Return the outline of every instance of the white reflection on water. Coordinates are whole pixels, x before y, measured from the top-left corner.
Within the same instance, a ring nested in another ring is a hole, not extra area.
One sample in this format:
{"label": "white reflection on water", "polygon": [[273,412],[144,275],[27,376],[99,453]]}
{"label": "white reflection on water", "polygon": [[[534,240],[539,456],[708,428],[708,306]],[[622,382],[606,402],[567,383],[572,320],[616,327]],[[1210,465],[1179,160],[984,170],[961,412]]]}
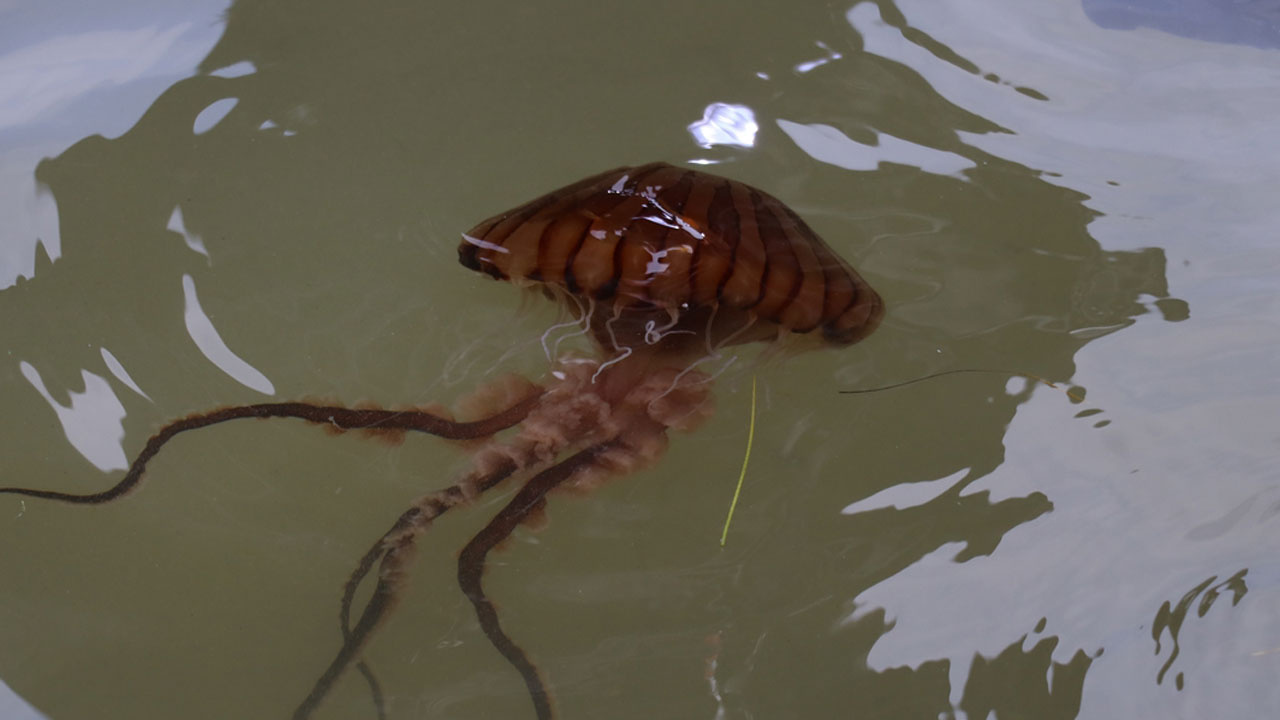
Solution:
{"label": "white reflection on water", "polygon": [[841,510],[842,515],[852,515],[889,507],[900,510],[925,504],[941,495],[967,475],[970,469],[965,468],[939,479],[892,486],[863,499],[850,504]]}
{"label": "white reflection on water", "polygon": [[747,106],[716,102],[705,107],[703,118],[689,125],[688,129],[695,141],[700,147],[709,148],[715,145],[733,145],[741,147],[754,147],[758,124],[753,110]]}
{"label": "white reflection on water", "polygon": [[182,212],[180,206],[175,206],[167,224],[166,229],[180,234],[189,248],[211,260],[211,257],[200,236],[190,232],[186,229]]}
{"label": "white reflection on water", "polygon": [[[950,663],[953,705],[961,703],[976,656],[995,657],[1021,635],[1061,638],[1051,657],[1064,664],[1080,649],[1094,658],[1078,717],[1263,717],[1276,706],[1278,659],[1268,653],[1280,631],[1276,553],[1277,397],[1273,350],[1280,342],[1279,265],[1275,250],[1280,143],[1273,128],[1280,111],[1280,54],[1190,41],[1146,31],[1122,33],[1096,29],[1075,3],[898,1],[911,26],[980,68],[977,73],[942,58],[882,21],[875,4],[861,3],[846,14],[868,51],[910,67],[946,98],[1010,131],[960,134],[966,143],[1007,160],[1049,172],[1042,179],[1086,193],[1088,207],[1102,213],[1088,228],[1105,248],[1158,246],[1169,255],[1168,282],[1196,311],[1178,327],[1145,319],[1076,355],[1076,377],[1116,420],[1104,433],[1065,421],[1060,399],[1044,393],[1020,408],[1005,437],[1003,466],[966,489],[968,493],[991,491],[991,502],[1045,491],[1054,511],[1009,532],[993,554],[956,562],[964,544],[947,545],[859,595],[850,622],[880,607],[893,627],[874,644],[866,662],[880,670],[945,658]],[[1158,685],[1151,626],[1156,610],[1211,577],[1221,580],[1246,567],[1249,592],[1238,608],[1201,614],[1182,628],[1177,672],[1188,671],[1185,690]],[[1017,92],[1014,86],[1031,87],[1048,100]]]}
{"label": "white reflection on water", "polygon": [[19,277],[34,277],[38,244],[51,261],[61,256],[60,228],[56,202],[51,193],[39,189],[32,176],[32,169],[40,158],[40,153],[26,150],[0,154],[0,218],[4,219],[0,224],[0,290],[13,285]]}
{"label": "white reflection on water", "polygon": [[[0,14],[20,9],[23,22],[11,22],[12,15],[0,21],[0,142],[8,150],[0,153],[0,261],[0,290],[14,284],[19,277],[34,277],[37,241],[52,261],[62,255],[57,214],[52,198],[37,193],[33,175],[36,164],[44,157],[57,155],[71,144],[89,135],[115,136],[130,128],[167,83],[189,73],[219,38],[221,23],[216,20],[227,4],[222,0],[196,0],[180,4],[140,3],[114,9],[106,22],[116,27],[103,30],[104,18],[96,13],[69,12],[61,3],[6,3],[0,0]],[[57,35],[40,37],[54,27]]]}
{"label": "white reflection on water", "polygon": [[183,274],[184,305],[184,319],[188,333],[196,345],[207,358],[228,375],[245,386],[267,395],[274,394],[274,386],[265,375],[237,355],[227,346],[210,319],[204,312],[198,300],[193,278],[188,274]]}
{"label": "white reflection on water", "polygon": [[802,124],[778,118],[777,124],[804,152],[817,160],[849,170],[864,171],[875,170],[883,161],[915,167],[929,173],[963,177],[960,173],[964,170],[975,167],[975,163],[959,155],[923,146],[877,131],[878,143],[873,146],[857,142],[833,126],[818,123]]}
{"label": "white reflection on water", "polygon": [[197,135],[203,134],[217,125],[239,103],[238,98],[222,98],[215,101],[203,109],[196,117],[193,123],[193,133]]}
{"label": "white reflection on water", "polygon": [[1203,173],[1197,178],[1237,184],[1268,182],[1280,153],[1273,122],[1280,113],[1280,95],[1274,91],[1280,79],[1272,52],[1245,47],[1214,46],[1142,32],[1114,32],[1097,29],[1071,2],[1024,9],[994,2],[981,11],[964,4],[901,2],[903,12],[944,43],[969,51],[980,46],[983,69],[1016,75],[1011,80],[1047,93],[1048,102],[1017,93],[1007,84],[990,82],[961,67],[937,60],[930,51],[906,39],[900,30],[884,23],[876,6],[865,2],[848,11],[847,20],[864,38],[865,50],[912,67],[942,96],[1012,131],[1007,133],[960,133],[965,141],[996,156],[1063,175],[1043,178],[1090,194],[1095,208],[1117,193],[1116,185],[1149,182],[1152,175],[1179,181],[1181,172]]}
{"label": "white reflection on water", "polygon": [[240,77],[252,74],[256,72],[256,67],[252,61],[245,60],[233,64],[213,71],[209,75],[226,78],[233,78]]}
{"label": "white reflection on water", "polygon": [[117,379],[142,397],[151,400],[150,396],[146,394],[133,379],[117,358],[105,347],[99,348],[104,362],[112,373]]}
{"label": "white reflection on water", "polygon": [[0,56],[0,129],[29,123],[45,112],[99,87],[124,84],[144,75],[169,53],[178,39],[192,26],[190,22],[164,29],[151,27],[127,31],[98,31],[58,36]]}
{"label": "white reflection on water", "polygon": [[0,680],[0,718],[7,720],[48,720],[46,716],[38,711],[22,698],[15,693],[7,684]]}
{"label": "white reflection on water", "polygon": [[104,472],[124,469],[129,466],[122,445],[124,434],[122,421],[125,416],[125,410],[106,379],[87,370],[81,370],[85,389],[82,393],[69,392],[70,406],[65,406],[58,402],[48,390],[38,370],[24,360],[20,365],[21,373],[54,411],[70,444],[93,465]]}
{"label": "white reflection on water", "polygon": [[843,55],[838,52],[833,50],[823,42],[819,41],[815,44],[827,53],[826,57],[800,63],[796,65],[794,69],[799,73],[806,73],[811,71],[834,60],[842,59]]}

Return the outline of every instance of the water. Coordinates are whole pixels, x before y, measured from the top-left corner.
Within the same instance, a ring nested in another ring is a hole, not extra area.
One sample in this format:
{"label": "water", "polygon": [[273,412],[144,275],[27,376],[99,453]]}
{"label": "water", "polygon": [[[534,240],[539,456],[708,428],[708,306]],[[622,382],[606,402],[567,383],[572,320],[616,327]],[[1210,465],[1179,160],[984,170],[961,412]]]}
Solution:
{"label": "water", "polygon": [[[726,550],[716,544],[746,441],[751,371],[735,370],[718,381],[719,413],[654,468],[581,497],[554,497],[546,530],[520,532],[485,576],[506,627],[547,673],[562,717],[1256,717],[1279,703],[1277,381],[1272,371],[1277,325],[1280,58],[1254,23],[1182,37],[1186,22],[1130,21],[1141,8],[990,2],[741,6],[736,2],[372,8],[319,2],[148,7],[12,5],[0,10],[0,339],[0,475],[6,483],[87,492],[107,486],[160,423],[204,407],[302,397],[391,405],[453,399],[503,369],[536,375],[546,366],[537,340],[555,312],[456,265],[457,233],[484,217],[592,171],[653,160],[697,164],[768,190],[794,207],[887,298],[885,326],[857,347],[764,363],[751,467]],[[339,588],[357,558],[418,492],[446,483],[466,452],[426,437],[392,448],[283,421],[214,428],[177,440],[153,463],[142,491],[112,506],[76,508],[13,498],[0,501],[0,678],[14,691],[5,718],[26,702],[51,718],[286,717],[336,650]],[[455,553],[504,500],[496,495],[442,522],[426,536],[407,597],[368,650],[396,717],[533,717],[520,679],[486,642],[454,580]],[[373,717],[368,692],[354,676],[340,686],[319,717]],[[1019,371],[1058,385],[993,373],[959,373],[875,394],[840,394],[960,368]],[[689,130],[710,110],[720,132]]]}

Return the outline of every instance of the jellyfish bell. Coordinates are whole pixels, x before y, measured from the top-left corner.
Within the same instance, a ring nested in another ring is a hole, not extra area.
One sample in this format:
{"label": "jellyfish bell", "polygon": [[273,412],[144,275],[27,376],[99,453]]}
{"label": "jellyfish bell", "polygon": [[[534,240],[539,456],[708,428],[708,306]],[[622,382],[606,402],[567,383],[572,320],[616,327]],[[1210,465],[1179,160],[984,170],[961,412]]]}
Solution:
{"label": "jellyfish bell", "polygon": [[601,352],[629,368],[686,362],[726,346],[757,341],[808,339],[803,345],[846,346],[872,333],[883,315],[883,304],[876,292],[791,209],[767,193],[737,181],[661,163],[609,170],[552,192],[486,220],[464,234],[458,253],[463,266],[515,284],[538,286],[578,315]]}

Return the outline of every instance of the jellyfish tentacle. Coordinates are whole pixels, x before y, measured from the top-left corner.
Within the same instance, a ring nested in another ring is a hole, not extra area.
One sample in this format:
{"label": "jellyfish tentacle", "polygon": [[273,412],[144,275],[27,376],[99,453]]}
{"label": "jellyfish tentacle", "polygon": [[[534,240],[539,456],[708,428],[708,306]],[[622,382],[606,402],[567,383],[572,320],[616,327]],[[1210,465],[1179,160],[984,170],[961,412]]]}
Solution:
{"label": "jellyfish tentacle", "polygon": [[656,373],[639,384],[611,409],[611,434],[529,479],[508,503],[462,550],[459,557],[457,574],[460,587],[471,602],[482,629],[492,644],[523,678],[538,720],[550,720],[554,717],[549,692],[536,666],[502,628],[496,610],[484,591],[482,581],[485,562],[489,552],[512,533],[515,528],[542,510],[548,493],[567,482],[580,489],[590,489],[608,476],[633,472],[657,461],[665,451],[668,428],[688,429],[707,413],[708,395],[704,383],[695,381],[684,384],[679,392],[661,391],[669,380]]}
{"label": "jellyfish tentacle", "polygon": [[[713,307],[706,324],[705,337],[706,354],[693,360],[677,373],[666,390],[654,398],[651,403],[661,399],[677,389],[683,382],[686,375],[697,371],[698,366],[706,362],[719,360],[724,356],[721,350],[737,341],[737,339],[752,328],[758,320],[754,314],[748,313],[745,323],[721,339],[712,344],[713,329],[718,308]],[[731,356],[721,367],[703,378],[699,383],[708,384],[725,372],[738,360],[738,356]]]}
{"label": "jellyfish tentacle", "polygon": [[668,314],[668,322],[659,326],[654,318],[645,322],[643,339],[648,346],[656,345],[669,335],[681,334],[698,335],[697,331],[681,327],[681,315],[677,307],[667,307],[662,309]]}
{"label": "jellyfish tentacle", "polygon": [[[350,614],[355,592],[372,567],[390,551],[387,546],[388,538],[411,527],[422,513],[421,500],[401,515],[393,526],[362,557],[345,584],[340,607],[340,626],[345,644],[353,641],[353,631],[350,621]],[[385,705],[380,684],[372,668],[365,659],[361,659],[356,662],[356,668],[368,685],[378,720],[386,720]],[[453,506],[440,502],[436,511],[433,520]],[[451,488],[447,488],[431,495],[439,495],[443,499]],[[317,705],[328,692],[327,688],[316,701]]]}
{"label": "jellyfish tentacle", "polygon": [[[340,605],[339,618],[344,640],[349,640],[352,632],[350,617],[355,594],[365,578],[376,563],[388,552],[390,544],[398,537],[406,533],[421,534],[437,519],[447,511],[465,502],[465,497],[459,485],[454,485],[422,497],[400,516],[390,529],[371,546],[355,567],[344,584],[344,589]],[[514,472],[514,466],[509,470],[505,468],[485,479],[488,484],[480,485],[486,490]]]}
{"label": "jellyfish tentacle", "polygon": [[[381,717],[380,691],[371,669],[360,657],[361,652],[388,613],[399,599],[406,582],[406,569],[417,540],[445,512],[467,502],[469,498],[493,488],[520,468],[515,461],[508,459],[483,474],[473,473],[456,484],[420,497],[361,558],[345,584],[340,609],[340,623],[344,643],[308,696],[295,710],[294,720],[308,718],[326,697],[344,671],[354,663],[369,684]],[[378,576],[374,589],[355,624],[351,625],[351,610],[356,591],[376,563],[379,567]]]}
{"label": "jellyfish tentacle", "polygon": [[295,710],[292,716],[293,720],[304,720],[310,716],[327,695],[342,673],[357,659],[376,628],[398,600],[404,582],[405,568],[411,556],[417,535],[409,534],[402,537],[382,555],[378,581],[358,621],[336,656],[322,675],[316,682],[311,692]]}
{"label": "jellyfish tentacle", "polygon": [[[419,512],[416,505],[403,513],[391,529],[380,538],[362,557],[345,584],[340,605],[340,626],[344,642],[350,641],[352,633],[350,622],[350,613],[355,593],[363,580],[378,560],[385,555],[387,550],[385,541],[388,536],[408,526]],[[385,705],[380,684],[373,669],[366,660],[360,659],[356,664],[356,668],[368,685],[372,701],[379,720],[385,720]],[[440,515],[446,510],[442,508]]]}
{"label": "jellyfish tentacle", "polygon": [[592,383],[596,382],[597,378],[610,367],[624,361],[633,354],[633,347],[624,345],[620,346],[613,328],[613,323],[621,318],[622,306],[616,306],[611,318],[605,322],[604,326],[614,350],[618,352],[616,356],[600,364],[591,378]]}
{"label": "jellyfish tentacle", "polygon": [[588,448],[541,472],[525,483],[512,499],[461,551],[458,562],[458,580],[461,588],[472,604],[482,628],[490,642],[521,675],[529,692],[538,720],[550,720],[553,716],[549,695],[536,667],[523,650],[502,629],[494,607],[483,590],[482,578],[485,561],[489,552],[511,534],[515,528],[545,506],[547,494],[582,471],[595,465],[601,456],[622,444],[615,438]]}
{"label": "jellyfish tentacle", "polygon": [[[569,311],[571,319],[553,324],[541,335],[541,345],[545,356],[548,361],[553,361],[558,353],[559,346],[565,339],[585,334],[587,330],[588,311],[576,296],[564,293],[568,300],[561,299],[562,309],[567,310],[568,301],[572,302],[578,311],[576,315]],[[578,330],[557,339],[553,347],[548,346],[548,337],[557,330],[576,326]]]}
{"label": "jellyfish tentacle", "polygon": [[456,502],[445,502],[451,490],[455,490],[455,485],[427,496],[436,502],[428,503],[432,514],[430,518],[422,519],[423,509],[421,500],[404,512],[387,532],[375,542],[360,560],[346,581],[340,605],[339,619],[344,641],[350,641],[352,629],[350,618],[354,596],[360,585],[373,567],[389,550],[389,545],[393,538],[416,529],[419,534],[424,531],[429,524],[453,506],[461,503],[461,498]]}
{"label": "jellyfish tentacle", "polygon": [[377,720],[386,720],[387,716],[385,706],[385,698],[381,685],[372,669],[366,661],[360,660],[356,665],[357,670],[365,680],[368,686],[373,704],[376,712]]}
{"label": "jellyfish tentacle", "polygon": [[76,504],[102,504],[125,496],[140,484],[148,463],[166,443],[181,433],[239,419],[296,418],[345,430],[364,429],[401,430],[421,432],[449,439],[477,439],[487,437],[521,422],[537,404],[542,394],[540,389],[514,405],[485,419],[469,422],[457,422],[425,411],[407,410],[363,409],[299,402],[267,403],[227,407],[186,417],[167,424],[151,437],[131,465],[125,476],[114,486],[99,492],[82,494],[18,487],[0,487],[0,494],[12,494]]}
{"label": "jellyfish tentacle", "polygon": [[[608,406],[597,396],[581,390],[589,385],[588,377],[596,365],[590,361],[581,367],[566,367],[548,391],[539,389],[536,403],[525,416],[518,434],[505,443],[491,443],[473,456],[473,471],[451,486],[420,497],[362,557],[345,584],[339,614],[345,647],[366,641],[351,624],[351,609],[357,589],[376,563],[383,561],[379,584],[386,575],[386,562],[398,542],[406,538],[415,538],[443,513],[484,493],[516,472],[539,473],[554,465],[557,457],[575,445],[580,447],[616,433],[601,430],[608,424]],[[345,664],[356,656],[348,654]]]}
{"label": "jellyfish tentacle", "polygon": [[581,318],[581,330],[564,335],[557,339],[552,348],[552,352],[557,358],[561,357],[559,349],[561,344],[569,339],[587,334],[590,329],[591,319],[595,313],[595,298],[588,297],[584,306],[578,297],[567,292],[558,293],[572,300],[580,310]]}

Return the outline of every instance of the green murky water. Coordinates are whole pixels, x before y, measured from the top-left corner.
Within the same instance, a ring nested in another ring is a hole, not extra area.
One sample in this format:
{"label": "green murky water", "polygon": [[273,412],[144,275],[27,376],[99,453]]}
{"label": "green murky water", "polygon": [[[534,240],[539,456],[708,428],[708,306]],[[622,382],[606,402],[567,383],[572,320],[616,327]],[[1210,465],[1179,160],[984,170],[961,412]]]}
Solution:
{"label": "green murky water", "polygon": [[[0,8],[0,341],[0,483],[89,492],[105,487],[165,420],[217,405],[306,397],[390,405],[452,400],[504,370],[537,376],[547,365],[538,342],[554,310],[456,265],[457,234],[488,215],[602,168],[657,160],[698,165],[760,187],[789,203],[884,295],[890,309],[881,330],[857,346],[753,364],[750,351],[717,381],[718,415],[696,433],[676,439],[662,464],[584,496],[556,496],[543,531],[522,531],[493,561],[485,582],[507,628],[547,674],[561,718],[964,718],[1255,717],[1279,704],[1280,388],[1275,372],[1280,176],[1280,50],[1143,29],[1121,30],[1091,3],[773,3],[352,4],[243,1],[231,6],[88,8],[69,16],[22,3]],[[154,461],[142,490],[116,504],[87,508],[0,497],[0,680],[49,718],[286,718],[338,648],[337,599],[351,566],[411,500],[465,467],[466,450],[426,437],[392,447],[287,422],[244,422],[183,436]],[[521,680],[485,640],[453,577],[456,553],[505,499],[497,495],[442,521],[425,539],[407,596],[368,650],[394,718],[533,717]],[[762,389],[750,472],[726,550],[716,544],[744,450],[752,373]],[[701,148],[690,128],[717,102],[749,109],[759,130],[751,139],[716,115],[720,144]],[[352,675],[322,709],[321,718],[374,717],[368,689]],[[958,368],[1018,371],[1058,385],[982,373],[957,374],[871,395],[840,395]],[[4,716],[25,717],[18,698],[5,698]]]}

